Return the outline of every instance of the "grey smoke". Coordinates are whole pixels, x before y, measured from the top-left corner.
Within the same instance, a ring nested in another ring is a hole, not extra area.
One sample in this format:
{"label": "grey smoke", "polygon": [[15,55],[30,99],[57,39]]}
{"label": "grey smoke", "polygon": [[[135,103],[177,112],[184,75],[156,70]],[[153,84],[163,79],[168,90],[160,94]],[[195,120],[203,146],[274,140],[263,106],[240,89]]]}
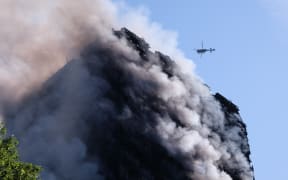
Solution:
{"label": "grey smoke", "polygon": [[[148,49],[148,44],[125,29],[113,32],[112,27],[117,25],[115,16],[117,12],[116,5],[108,1],[88,0],[79,2],[61,1],[46,1],[45,8],[36,1],[31,0],[24,3],[19,0],[10,1],[4,0],[1,7],[10,8],[27,13],[31,4],[36,10],[43,8],[45,13],[38,19],[33,19],[29,22],[21,17],[4,11],[1,15],[1,23],[7,26],[8,30],[13,29],[12,33],[7,35],[7,41],[13,48],[8,48],[3,41],[0,45],[1,64],[5,64],[5,70],[1,70],[0,89],[0,111],[10,130],[20,141],[20,151],[22,159],[44,166],[43,179],[168,179],[226,180],[237,179],[249,180],[254,178],[249,158],[249,148],[245,127],[237,111],[223,106],[221,96],[212,96],[209,90],[197,76],[182,69],[177,63],[186,61],[176,48],[175,61],[159,52],[153,52]],[[17,31],[16,25],[25,27],[23,32]],[[10,18],[20,23],[9,24]],[[6,32],[0,32],[1,38],[5,36]]]}

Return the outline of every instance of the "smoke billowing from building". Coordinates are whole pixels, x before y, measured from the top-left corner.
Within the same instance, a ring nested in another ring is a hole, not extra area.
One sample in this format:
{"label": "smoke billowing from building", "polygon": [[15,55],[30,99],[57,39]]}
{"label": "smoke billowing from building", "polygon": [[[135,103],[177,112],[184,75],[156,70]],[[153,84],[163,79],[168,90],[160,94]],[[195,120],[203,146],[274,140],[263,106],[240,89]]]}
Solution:
{"label": "smoke billowing from building", "polygon": [[[0,38],[5,40],[0,42],[0,62],[2,66],[0,73],[0,111],[6,122],[10,131],[20,140],[20,152],[23,159],[43,166],[42,178],[47,180],[62,179],[167,179],[224,180],[236,179],[247,180],[253,179],[253,171],[249,157],[250,153],[245,125],[242,121],[236,106],[219,94],[213,96],[206,85],[192,72],[193,67],[178,49],[173,40],[161,49],[172,57],[150,50],[149,45],[135,34],[124,28],[120,30],[112,30],[114,26],[118,28],[121,22],[127,22],[127,26],[137,30],[138,23],[130,23],[124,20],[126,16],[120,13],[119,6],[104,0],[88,0],[73,2],[66,0],[55,1],[17,0],[5,0],[0,2],[1,7],[0,22],[4,28],[0,30]],[[144,27],[138,32],[149,40],[154,32],[161,33],[155,36],[153,49],[171,34],[153,26],[149,29]],[[138,20],[143,21],[144,26],[150,25],[142,15]],[[184,67],[192,67],[190,74]],[[120,16],[124,19],[115,18]]]}

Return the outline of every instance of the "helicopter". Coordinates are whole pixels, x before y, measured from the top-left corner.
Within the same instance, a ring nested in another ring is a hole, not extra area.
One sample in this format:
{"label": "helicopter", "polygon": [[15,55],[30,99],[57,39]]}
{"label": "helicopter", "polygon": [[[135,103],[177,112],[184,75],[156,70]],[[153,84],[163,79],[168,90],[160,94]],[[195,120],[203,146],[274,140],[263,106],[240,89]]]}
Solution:
{"label": "helicopter", "polygon": [[214,48],[210,48],[208,49],[204,48],[203,44],[203,40],[202,43],[202,47],[199,49],[195,49],[198,54],[200,54],[201,58],[203,54],[207,52],[213,53],[212,52],[216,50]]}

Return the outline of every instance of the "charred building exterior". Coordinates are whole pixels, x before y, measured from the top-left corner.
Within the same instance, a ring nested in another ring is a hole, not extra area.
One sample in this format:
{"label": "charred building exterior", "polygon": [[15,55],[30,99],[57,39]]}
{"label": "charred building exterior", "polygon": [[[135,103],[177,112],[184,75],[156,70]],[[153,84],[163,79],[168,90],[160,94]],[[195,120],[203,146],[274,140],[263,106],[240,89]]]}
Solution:
{"label": "charred building exterior", "polygon": [[[43,179],[71,179],[144,180],[247,180],[253,180],[253,170],[250,159],[250,152],[247,135],[246,127],[240,116],[238,107],[218,93],[213,96],[203,83],[192,75],[183,74],[175,61],[160,52],[152,52],[146,42],[126,28],[113,32],[117,41],[125,42],[129,52],[118,49],[111,45],[96,41],[83,49],[82,53],[79,57],[71,61],[53,76],[36,92],[29,96],[15,109],[7,113],[8,124],[20,141],[21,156],[26,160],[42,165],[44,169],[42,175]],[[17,125],[21,122],[21,128]]]}

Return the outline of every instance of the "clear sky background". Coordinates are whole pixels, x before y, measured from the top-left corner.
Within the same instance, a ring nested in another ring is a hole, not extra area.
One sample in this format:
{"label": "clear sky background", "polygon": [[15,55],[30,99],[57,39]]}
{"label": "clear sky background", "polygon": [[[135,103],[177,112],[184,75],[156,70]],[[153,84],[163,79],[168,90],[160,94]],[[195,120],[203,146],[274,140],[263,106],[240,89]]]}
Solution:
{"label": "clear sky background", "polygon": [[[196,72],[211,88],[212,92],[219,92],[239,106],[241,115],[248,127],[248,133],[252,155],[252,159],[255,170],[255,175],[257,180],[288,180],[287,170],[288,150],[288,121],[286,113],[288,112],[286,103],[288,99],[288,84],[287,80],[288,74],[288,1],[282,0],[243,0],[239,1],[223,0],[180,1],[154,0],[127,0],[126,2],[131,6],[136,7],[143,6],[150,11],[150,20],[157,22],[163,26],[163,28],[178,32],[179,47],[196,65]],[[216,52],[207,54],[200,58],[193,49],[200,47],[202,39],[206,48],[216,48]]]}

